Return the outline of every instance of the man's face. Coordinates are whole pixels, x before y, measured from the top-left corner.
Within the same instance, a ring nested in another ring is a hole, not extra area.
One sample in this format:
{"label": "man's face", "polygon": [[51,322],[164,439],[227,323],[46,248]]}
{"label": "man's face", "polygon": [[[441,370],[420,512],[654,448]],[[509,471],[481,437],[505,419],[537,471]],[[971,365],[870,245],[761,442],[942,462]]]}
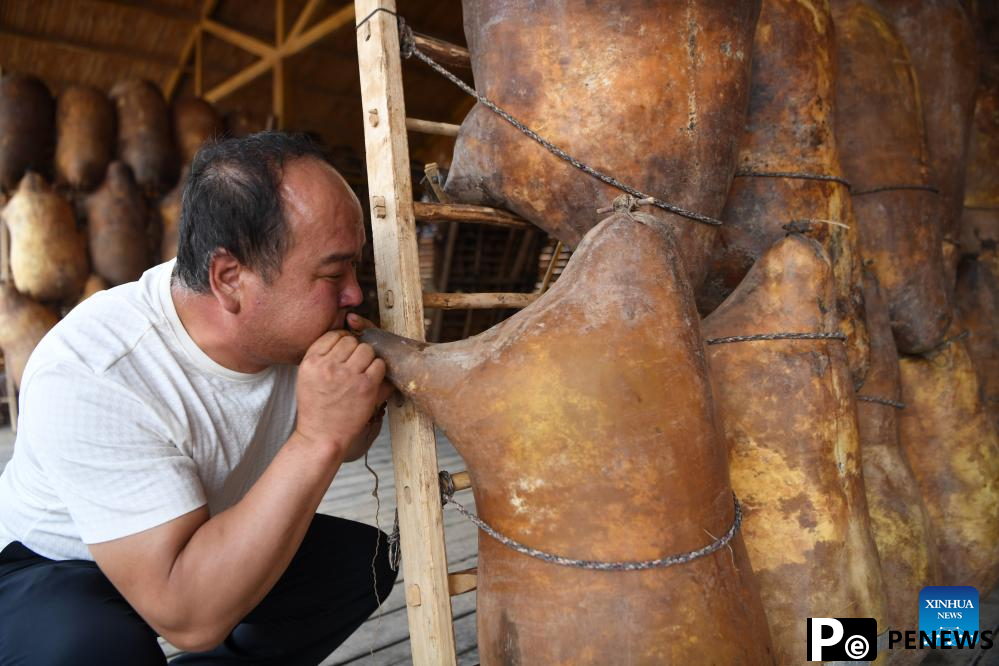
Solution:
{"label": "man's face", "polygon": [[329,330],[344,328],[347,312],[361,303],[362,297],[355,270],[365,240],[361,208],[356,198],[343,180],[331,167],[316,159],[300,158],[285,164],[280,192],[291,241],[280,270],[268,285],[256,272],[248,275],[241,307],[242,328],[246,333],[245,354],[261,365],[280,363],[298,364],[314,341]]}

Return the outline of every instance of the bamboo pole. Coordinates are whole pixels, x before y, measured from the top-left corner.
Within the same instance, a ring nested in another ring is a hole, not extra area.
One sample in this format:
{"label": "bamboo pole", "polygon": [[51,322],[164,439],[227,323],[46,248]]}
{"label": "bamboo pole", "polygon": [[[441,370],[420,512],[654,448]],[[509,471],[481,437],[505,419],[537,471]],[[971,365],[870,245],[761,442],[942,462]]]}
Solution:
{"label": "bamboo pole", "polygon": [[457,137],[460,126],[455,124],[431,121],[413,118],[406,118],[406,126],[408,130],[434,135],[453,137]]}
{"label": "bamboo pole", "polygon": [[[286,87],[284,58],[280,57],[275,61],[272,79],[272,112],[276,119],[277,129],[282,130],[286,127]],[[275,0],[275,51],[281,53],[285,37],[285,7],[284,0]]]}
{"label": "bamboo pole", "polygon": [[429,309],[436,308],[446,310],[475,310],[499,308],[514,308],[518,309],[526,307],[535,301],[539,295],[532,293],[510,292],[501,293],[497,292],[481,292],[477,293],[424,293],[423,298],[423,307]]}
{"label": "bamboo pole", "polygon": [[[166,83],[163,87],[164,96],[168,102],[173,100],[185,69],[191,57],[196,45],[197,38],[201,31],[201,25],[200,21],[192,29],[182,50],[177,66],[168,78]],[[214,12],[219,0],[205,0],[200,15],[202,20],[207,18]]]}
{"label": "bamboo pole", "polygon": [[512,228],[534,228],[530,223],[506,211],[490,207],[464,204],[445,203],[414,202],[414,208],[416,219],[426,221],[440,221],[444,220],[470,222],[475,222],[489,226],[494,226]]}

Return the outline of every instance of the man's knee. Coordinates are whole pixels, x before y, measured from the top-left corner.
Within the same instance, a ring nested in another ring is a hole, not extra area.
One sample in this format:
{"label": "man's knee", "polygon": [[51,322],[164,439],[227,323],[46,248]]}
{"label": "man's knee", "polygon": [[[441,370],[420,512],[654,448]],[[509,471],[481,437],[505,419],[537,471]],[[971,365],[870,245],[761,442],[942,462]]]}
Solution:
{"label": "man's knee", "polygon": [[157,642],[155,633],[134,611],[94,565],[75,562],[53,562],[30,567],[5,577],[0,582],[0,645],[4,645],[0,662],[41,664],[45,665],[126,663],[141,665],[165,663],[164,655]]}

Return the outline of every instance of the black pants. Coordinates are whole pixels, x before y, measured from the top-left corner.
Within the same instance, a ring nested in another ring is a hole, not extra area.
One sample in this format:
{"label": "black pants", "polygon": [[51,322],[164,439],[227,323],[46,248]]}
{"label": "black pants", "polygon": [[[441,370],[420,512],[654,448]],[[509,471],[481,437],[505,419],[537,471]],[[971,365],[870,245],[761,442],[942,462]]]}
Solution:
{"label": "black pants", "polygon": [[[291,565],[268,594],[214,651],[184,655],[170,664],[218,664],[239,663],[292,665],[319,664],[359,626],[391,592],[396,575],[388,566],[386,535],[363,524],[317,513]],[[55,561],[43,558],[16,542],[0,552],[0,663],[5,666],[106,665],[116,664],[141,666],[166,663],[155,632],[140,618],[92,561]],[[372,568],[376,535],[380,536],[376,563],[378,598],[376,602]]]}

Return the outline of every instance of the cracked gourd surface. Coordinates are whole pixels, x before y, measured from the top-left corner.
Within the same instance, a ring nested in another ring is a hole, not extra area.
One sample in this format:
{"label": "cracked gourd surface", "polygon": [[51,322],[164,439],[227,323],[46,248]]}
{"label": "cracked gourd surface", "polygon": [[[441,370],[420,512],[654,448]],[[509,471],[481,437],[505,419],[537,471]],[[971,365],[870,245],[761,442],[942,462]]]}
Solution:
{"label": "cracked gourd surface", "polygon": [[[879,632],[886,630],[883,584],[864,492],[854,398],[843,342],[836,340],[778,340],[712,345],[707,347],[719,418],[729,450],[732,486],[745,505],[744,535],[780,663],[806,662],[806,627],[801,617],[876,617]],[[775,332],[829,332],[835,322],[833,276],[827,257],[818,243],[797,234],[781,239],[764,254],[729,298],[702,323],[705,338]]]}
{"label": "cracked gourd surface", "polygon": [[[587,3],[559,0],[526,3],[507,0],[464,0],[463,15],[477,91],[577,159],[645,193],[695,212],[717,218],[723,207],[734,171],[737,145],[745,119],[752,41],[760,0],[687,0],[683,2],[653,3],[636,0],[612,3]],[[608,205],[621,193],[561,160],[488,109],[477,104],[462,123],[446,188],[457,201],[497,206],[511,210],[573,247],[599,219],[594,210]],[[693,285],[703,279],[707,256],[716,234],[716,228],[650,207],[649,212],[671,224]]]}
{"label": "cracked gourd surface", "polygon": [[[495,528],[529,546],[571,558],[617,561],[649,560],[701,548],[725,533],[733,522],[733,507],[724,448],[715,429],[714,411],[696,310],[671,233],[650,216],[615,214],[590,231],[551,290],[532,305],[485,333],[459,342],[430,346],[374,331],[364,333],[388,364],[392,380],[441,426],[468,464],[480,516]],[[590,571],[551,564],[518,553],[480,533],[478,576],[478,639],[483,664],[688,663],[762,664],[772,662],[764,614],[740,534],[721,550],[685,564],[639,572]]]}

